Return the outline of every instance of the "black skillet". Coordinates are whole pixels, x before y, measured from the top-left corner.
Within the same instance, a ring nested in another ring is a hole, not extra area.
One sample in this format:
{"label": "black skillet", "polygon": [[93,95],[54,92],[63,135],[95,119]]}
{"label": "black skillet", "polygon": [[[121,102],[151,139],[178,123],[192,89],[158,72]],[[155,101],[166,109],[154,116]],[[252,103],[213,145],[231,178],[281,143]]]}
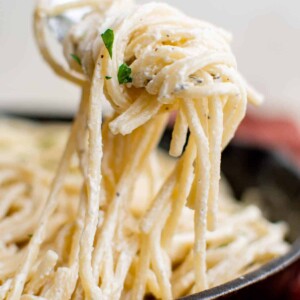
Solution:
{"label": "black skillet", "polygon": [[[291,286],[297,274],[300,275],[300,170],[290,162],[286,157],[267,149],[258,148],[240,144],[231,144],[224,152],[222,158],[222,171],[230,184],[238,200],[246,190],[252,187],[258,187],[262,194],[264,199],[262,209],[267,218],[272,221],[284,221],[290,226],[290,233],[288,238],[292,245],[291,250],[284,256],[243,277],[201,293],[182,298],[183,300],[222,299],[232,299],[251,300],[255,299],[286,300],[300,300],[300,293],[299,297],[291,294]],[[69,121],[71,118],[54,118],[35,116],[26,116],[26,118],[41,122],[46,121]],[[163,149],[168,149],[171,136],[171,130],[166,130],[160,145]]]}

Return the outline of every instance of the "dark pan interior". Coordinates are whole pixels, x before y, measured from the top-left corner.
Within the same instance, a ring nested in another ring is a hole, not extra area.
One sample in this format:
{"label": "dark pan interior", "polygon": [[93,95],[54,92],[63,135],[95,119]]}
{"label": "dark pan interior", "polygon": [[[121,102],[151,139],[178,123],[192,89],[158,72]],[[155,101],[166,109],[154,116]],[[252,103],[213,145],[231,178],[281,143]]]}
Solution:
{"label": "dark pan interior", "polygon": [[[248,145],[238,144],[231,144],[224,152],[222,158],[222,171],[230,184],[236,197],[240,199],[244,192],[251,188],[255,187],[259,188],[263,200],[259,205],[269,220],[274,221],[284,221],[290,226],[290,233],[288,237],[293,246],[290,252],[286,255],[268,264],[256,271],[236,280],[198,294],[182,298],[186,300],[215,299],[241,299],[245,300],[250,299],[291,299],[287,293],[287,287],[295,276],[295,273],[300,270],[300,170],[295,166],[285,157],[271,150],[253,147]],[[72,118],[51,118],[40,116],[25,116],[25,118],[40,122],[49,121],[70,121]],[[168,150],[172,132],[169,128],[165,133],[159,146]]]}

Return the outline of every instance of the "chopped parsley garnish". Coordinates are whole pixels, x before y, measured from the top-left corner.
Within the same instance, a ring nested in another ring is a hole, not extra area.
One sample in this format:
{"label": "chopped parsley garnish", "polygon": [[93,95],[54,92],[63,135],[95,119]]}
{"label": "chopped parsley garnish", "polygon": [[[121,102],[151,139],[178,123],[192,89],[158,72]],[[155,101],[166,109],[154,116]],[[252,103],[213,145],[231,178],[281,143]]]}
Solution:
{"label": "chopped parsley garnish", "polygon": [[105,76],[105,79],[108,80],[112,79],[112,77],[110,76]]}
{"label": "chopped parsley garnish", "polygon": [[31,239],[33,236],[33,234],[28,234],[28,238]]}
{"label": "chopped parsley garnish", "polygon": [[74,54],[70,54],[71,57],[81,66],[82,66],[81,60],[78,56]]}
{"label": "chopped parsley garnish", "polygon": [[114,31],[110,29],[108,29],[102,34],[101,35],[102,39],[108,51],[111,58],[112,58],[112,51],[114,40]]}
{"label": "chopped parsley garnish", "polygon": [[131,83],[132,82],[132,78],[131,75],[132,71],[130,67],[126,64],[124,63],[119,67],[118,74],[118,78],[119,84]]}

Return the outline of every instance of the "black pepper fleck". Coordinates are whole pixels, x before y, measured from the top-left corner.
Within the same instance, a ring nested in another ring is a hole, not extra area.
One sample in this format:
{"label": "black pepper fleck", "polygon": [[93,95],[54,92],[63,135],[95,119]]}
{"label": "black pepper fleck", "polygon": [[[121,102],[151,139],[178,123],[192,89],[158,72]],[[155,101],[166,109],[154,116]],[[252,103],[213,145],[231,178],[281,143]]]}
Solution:
{"label": "black pepper fleck", "polygon": [[198,78],[197,76],[191,75],[189,77],[194,80],[195,83],[198,84],[202,84],[203,83],[203,79]]}
{"label": "black pepper fleck", "polygon": [[179,84],[175,89],[174,91],[175,93],[181,91],[186,90],[186,85],[184,84]]}

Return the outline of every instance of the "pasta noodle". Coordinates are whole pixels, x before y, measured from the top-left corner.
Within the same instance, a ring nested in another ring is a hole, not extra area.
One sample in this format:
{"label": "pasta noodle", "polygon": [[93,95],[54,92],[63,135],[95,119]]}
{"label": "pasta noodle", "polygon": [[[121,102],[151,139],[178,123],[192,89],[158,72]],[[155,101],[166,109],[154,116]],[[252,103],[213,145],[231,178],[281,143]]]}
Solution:
{"label": "pasta noodle", "polygon": [[[193,181],[193,176],[186,182],[186,177],[191,171],[196,154],[195,147],[191,142],[184,153],[183,163],[178,165],[175,181],[172,175],[168,180],[169,184],[163,183],[175,167],[176,162],[168,158],[157,150],[149,157],[131,186],[128,206],[123,206],[119,210],[119,219],[110,221],[103,218],[109,214],[108,206],[110,202],[106,199],[115,193],[114,181],[121,177],[120,169],[107,168],[108,165],[121,162],[114,160],[116,147],[112,144],[119,143],[120,136],[113,136],[108,129],[108,121],[103,128],[104,149],[103,166],[103,187],[107,193],[101,199],[103,209],[98,214],[97,238],[94,246],[93,267],[93,274],[101,274],[100,287],[109,299],[134,299],[133,292],[135,287],[142,286],[143,290],[134,293],[151,294],[158,298],[175,298],[186,295],[194,291],[195,278],[193,252],[194,238],[193,211],[184,205]],[[51,183],[51,179],[59,163],[59,154],[63,149],[69,131],[68,127],[61,125],[38,125],[22,121],[0,120],[0,203],[1,207],[0,230],[0,299],[7,299],[14,278],[37,228]],[[79,254],[80,236],[83,229],[86,196],[82,188],[82,176],[86,171],[86,164],[80,164],[80,155],[74,155],[71,159],[67,174],[57,201],[57,206],[47,225],[44,238],[37,257],[30,267],[24,287],[19,298],[24,299],[84,299],[84,295],[79,274]],[[234,200],[223,182],[220,195],[219,220],[221,226],[214,231],[206,233],[207,254],[206,258],[208,287],[213,287],[242,275],[286,252],[289,246],[283,240],[286,230],[285,224],[272,224],[265,220],[257,207],[242,205]],[[161,205],[162,198],[168,207],[158,210],[159,218],[153,223],[151,215],[156,210],[149,210],[151,203],[161,187],[164,187],[156,201],[157,206]],[[141,234],[139,228],[140,220],[149,221],[147,228],[149,235]],[[177,182],[185,187],[175,192],[171,198],[165,197]],[[136,273],[138,267],[144,272]],[[106,234],[101,240],[101,232]],[[106,254],[103,245],[109,250]],[[136,279],[141,281],[135,284]],[[162,224],[166,224],[162,230]]]}
{"label": "pasta noodle", "polygon": [[[237,71],[236,62],[229,45],[230,35],[224,31],[207,23],[190,18],[168,5],[155,3],[138,6],[128,0],[76,1],[52,6],[45,0],[40,0],[33,17],[36,39],[44,58],[58,75],[82,87],[82,99],[61,159],[57,162],[58,130],[54,131],[53,145],[46,145],[52,156],[37,147],[42,134],[32,125],[27,125],[33,133],[33,147],[21,145],[17,141],[12,141],[11,162],[7,159],[0,163],[1,206],[0,225],[0,299],[142,299],[149,294],[162,299],[171,299],[207,289],[235,278],[287,251],[288,247],[284,240],[286,229],[283,224],[271,224],[263,218],[258,208],[235,203],[229,193],[219,191],[221,153],[233,136],[245,113],[248,100],[255,104],[261,103],[261,96],[249,88]],[[46,19],[81,7],[89,7],[90,11],[79,23],[72,26],[63,41],[64,53],[68,66],[59,63],[51,53],[46,43]],[[166,162],[156,149],[170,116],[174,111],[178,111],[169,154],[178,159]],[[110,102],[113,112],[102,121],[103,104]],[[5,126],[15,133],[3,138],[6,144],[23,125],[16,129],[9,121]],[[188,130],[191,134],[185,149]],[[25,154],[25,162],[17,162]],[[55,163],[47,165],[52,158]]]}

